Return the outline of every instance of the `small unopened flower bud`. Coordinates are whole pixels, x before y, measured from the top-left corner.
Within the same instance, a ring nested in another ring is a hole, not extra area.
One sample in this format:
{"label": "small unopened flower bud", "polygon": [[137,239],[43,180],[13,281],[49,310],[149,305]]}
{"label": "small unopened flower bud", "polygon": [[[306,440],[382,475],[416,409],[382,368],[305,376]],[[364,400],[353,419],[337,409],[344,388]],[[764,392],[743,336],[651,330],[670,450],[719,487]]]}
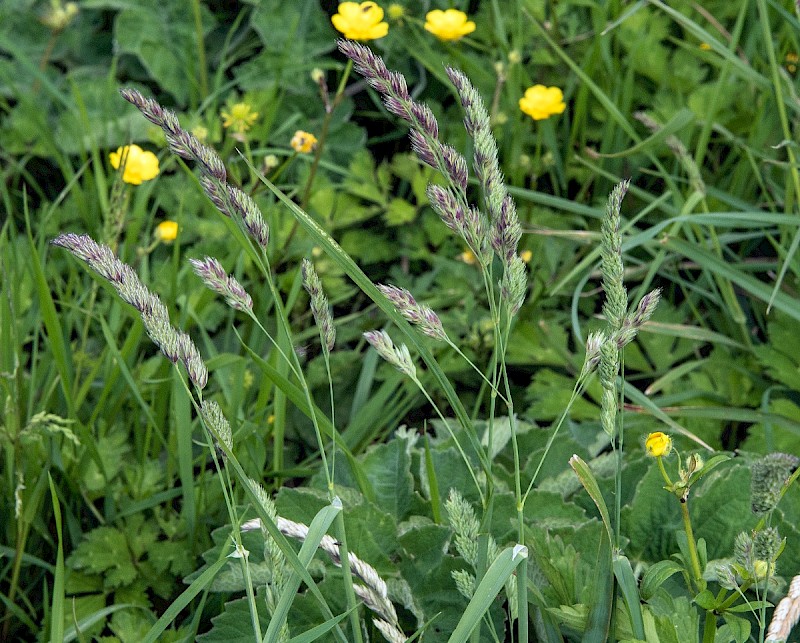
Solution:
{"label": "small unopened flower bud", "polygon": [[691,454],[687,459],[687,472],[688,476],[692,475],[696,472],[701,470],[704,466],[704,462],[701,456],[697,454]]}
{"label": "small unopened flower bud", "polygon": [[280,162],[277,156],[273,154],[271,154],[264,157],[262,166],[265,174],[269,173],[278,166]]}

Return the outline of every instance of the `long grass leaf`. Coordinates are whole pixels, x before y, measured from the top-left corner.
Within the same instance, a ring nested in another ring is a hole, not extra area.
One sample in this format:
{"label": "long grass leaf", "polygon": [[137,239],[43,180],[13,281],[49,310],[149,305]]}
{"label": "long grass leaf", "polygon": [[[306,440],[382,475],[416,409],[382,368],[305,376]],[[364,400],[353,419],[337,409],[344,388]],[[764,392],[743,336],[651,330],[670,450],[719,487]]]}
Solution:
{"label": "long grass leaf", "polygon": [[62,519],[59,498],[52,477],[48,474],[48,479],[50,488],[54,520],[57,538],[57,551],[52,591],[52,600],[50,618],[50,641],[54,643],[61,643],[64,639],[64,627],[65,575],[64,552],[63,542]]}
{"label": "long grass leaf", "polygon": [[174,600],[148,632],[141,643],[153,643],[157,641],[166,628],[170,625],[198,594],[211,584],[216,575],[228,562],[228,557],[223,557],[211,565],[198,576],[184,592]]}
{"label": "long grass leaf", "polygon": [[[298,554],[298,559],[303,566],[307,567],[319,547],[320,543],[338,514],[342,511],[341,504],[337,505],[329,505],[321,509],[313,519],[309,528],[308,533]],[[266,633],[263,639],[264,643],[269,643],[279,640],[278,635],[288,615],[289,610],[296,596],[302,580],[300,575],[295,571],[286,581],[282,589],[280,597],[276,606]]]}
{"label": "long grass leaf", "polygon": [[607,506],[601,492],[595,477],[584,460],[576,455],[574,455],[570,458],[569,463],[582,485],[594,502],[599,512],[609,538],[613,540],[611,521]]}
{"label": "long grass leaf", "polygon": [[520,563],[528,556],[527,549],[519,544],[515,546],[507,548],[500,553],[485,573],[472,598],[453,632],[449,638],[447,643],[463,643],[480,623],[508,579]]}
{"label": "long grass leaf", "polygon": [[[723,277],[734,283],[754,297],[766,303],[772,298],[772,291],[767,285],[731,264],[695,245],[682,240],[673,238],[666,242],[667,247],[678,252],[713,273]],[[780,291],[773,297],[774,307],[800,322],[800,300]]]}
{"label": "long grass leaf", "polygon": [[645,639],[644,623],[642,613],[638,585],[628,558],[622,555],[618,555],[613,558],[612,564],[615,577],[619,586],[628,609],[633,630],[634,637],[641,640]]}

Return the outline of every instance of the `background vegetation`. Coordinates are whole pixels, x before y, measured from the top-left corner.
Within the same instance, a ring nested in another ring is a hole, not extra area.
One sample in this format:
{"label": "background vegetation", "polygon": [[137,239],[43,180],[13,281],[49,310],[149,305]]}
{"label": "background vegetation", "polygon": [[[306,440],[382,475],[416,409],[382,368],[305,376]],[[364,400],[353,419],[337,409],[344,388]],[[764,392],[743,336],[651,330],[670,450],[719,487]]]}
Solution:
{"label": "background vegetation", "polygon": [[[141,641],[191,581],[230,552],[230,517],[217,472],[182,377],[151,343],[136,312],[51,240],[62,232],[86,233],[111,247],[167,305],[173,324],[192,335],[212,374],[205,395],[217,401],[232,425],[237,463],[273,495],[279,515],[308,525],[328,501],[315,428],[284,382],[302,390],[257,324],[202,286],[187,259],[215,256],[252,296],[258,320],[274,334],[278,326],[274,298],[238,230],[204,195],[194,166],[168,152],[163,134],[118,95],[120,86],[133,87],[177,112],[182,125],[220,153],[231,180],[255,199],[271,229],[268,256],[292,334],[280,346],[299,355],[309,392],[341,433],[336,479],[350,549],[385,578],[406,635],[427,624],[424,641],[448,640],[469,601],[456,590],[451,572],[467,568],[442,507],[450,487],[459,490],[500,547],[517,542],[511,430],[481,378],[450,346],[429,345],[479,431],[493,414],[498,440],[492,454],[497,490],[492,516],[484,516],[469,473],[432,405],[451,413],[445,394],[428,368],[417,371],[426,394],[369,349],[361,333],[385,326],[387,319],[254,174],[257,168],[333,236],[374,283],[395,283],[438,312],[453,343],[485,373],[493,368],[493,322],[479,269],[429,205],[425,186],[442,180],[411,153],[406,125],[390,114],[336,48],[335,3],[320,0],[230,2],[162,0],[82,0],[63,23],[52,21],[59,3],[7,0],[0,7],[0,196],[5,216],[0,229],[0,388],[2,395],[0,502],[0,639]],[[441,138],[470,158],[472,148],[445,64],[463,70],[489,105],[501,164],[521,220],[530,287],[505,349],[524,485],[533,477],[558,417],[570,407],[526,505],[531,640],[578,640],[590,621],[603,528],[594,503],[567,462],[574,453],[589,463],[610,506],[617,471],[623,481],[619,526],[635,578],[682,551],[680,506],[642,446],[649,432],[666,431],[681,454],[736,454],[693,487],[689,508],[708,560],[732,557],[736,535],[759,523],[749,506],[753,459],[776,450],[800,456],[800,301],[797,53],[800,28],[795,4],[786,0],[675,2],[486,0],[453,3],[477,23],[474,33],[456,42],[442,42],[423,29],[424,13],[446,2],[397,2],[386,37],[369,43],[438,119]],[[658,286],[663,296],[655,315],[624,353],[624,459],[617,464],[600,424],[600,383],[594,379],[570,406],[589,332],[603,327],[599,235],[607,195],[625,177],[632,183],[622,208],[623,256],[631,302]],[[159,626],[159,640],[252,640],[251,605],[268,621],[262,598],[270,576],[261,531],[245,534],[257,595],[243,599],[244,580],[230,569]],[[678,572],[642,596],[661,641],[677,623],[681,643],[699,638],[704,609]],[[786,543],[769,588],[746,596],[776,602],[800,567],[800,495],[794,485],[770,516]],[[335,314],[338,345],[330,355],[331,403],[326,365],[299,271],[305,257],[312,258]],[[108,154],[132,142],[158,154],[158,178],[135,186],[122,182]],[[535,122],[517,107],[526,88],[538,83],[563,89],[565,113]],[[772,613],[727,613],[716,640],[758,640]],[[288,613],[290,632],[296,636],[331,618],[304,585]],[[309,568],[334,615],[345,610],[339,570],[320,554]],[[502,597],[487,611],[480,640],[513,640]],[[241,131],[223,123],[238,103],[258,115]],[[318,137],[316,152],[296,152],[289,143],[298,129]],[[153,233],[166,219],[179,225],[174,242],[160,241]],[[235,486],[234,505],[253,518],[252,499]],[[619,601],[617,638],[630,620]],[[364,616],[368,637],[381,637]],[[677,477],[674,457],[664,464]]]}

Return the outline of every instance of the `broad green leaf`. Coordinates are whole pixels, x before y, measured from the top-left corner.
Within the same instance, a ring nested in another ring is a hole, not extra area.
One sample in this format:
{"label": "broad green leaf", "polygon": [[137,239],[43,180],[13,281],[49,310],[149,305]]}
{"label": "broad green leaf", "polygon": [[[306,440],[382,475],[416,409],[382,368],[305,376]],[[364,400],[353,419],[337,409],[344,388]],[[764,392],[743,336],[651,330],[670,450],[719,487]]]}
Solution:
{"label": "broad green leaf", "polygon": [[684,570],[678,563],[673,560],[661,560],[650,566],[645,572],[641,580],[640,591],[642,600],[646,601],[650,599],[666,580],[676,573],[680,573]]}

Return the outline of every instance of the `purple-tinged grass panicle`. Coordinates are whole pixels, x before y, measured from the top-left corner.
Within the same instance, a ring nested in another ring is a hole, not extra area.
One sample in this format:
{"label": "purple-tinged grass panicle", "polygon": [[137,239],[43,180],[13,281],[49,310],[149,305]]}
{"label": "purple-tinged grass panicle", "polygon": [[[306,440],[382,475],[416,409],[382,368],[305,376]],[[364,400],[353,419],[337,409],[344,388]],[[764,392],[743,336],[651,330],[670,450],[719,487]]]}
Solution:
{"label": "purple-tinged grass panicle", "polygon": [[476,207],[470,206],[467,211],[463,235],[467,244],[482,265],[488,266],[492,259],[492,253],[490,249],[490,243],[488,231],[489,224],[484,213]]}
{"label": "purple-tinged grass panicle", "polygon": [[253,199],[239,188],[226,184],[228,200],[233,210],[241,219],[245,227],[256,241],[262,248],[267,249],[269,241],[269,228],[264,220],[261,212]]}
{"label": "purple-tinged grass panicle", "polygon": [[[348,556],[348,563],[353,576],[365,584],[354,584],[353,589],[366,606],[380,617],[372,621],[392,643],[401,643],[407,639],[400,628],[396,611],[388,594],[388,587],[375,569],[350,552]],[[309,528],[304,524],[295,522],[276,515],[274,521],[279,531],[286,536],[304,542],[308,536]],[[335,565],[341,566],[342,560],[340,544],[329,535],[324,535],[319,543],[318,547],[327,554]],[[263,533],[266,531],[258,518],[242,523],[241,531],[245,532],[261,528]]]}
{"label": "purple-tinged grass panicle", "polygon": [[407,347],[404,343],[399,348],[395,347],[389,335],[384,331],[369,331],[362,334],[364,337],[373,347],[383,359],[391,364],[401,372],[416,380],[416,370]]}
{"label": "purple-tinged grass panicle", "polygon": [[226,297],[226,301],[232,308],[242,311],[252,311],[253,304],[252,299],[235,277],[228,275],[218,260],[208,256],[201,260],[193,259],[189,260],[195,272],[208,288]]}
{"label": "purple-tinged grass panicle", "polygon": [[616,336],[617,345],[620,349],[632,341],[638,333],[639,329],[648,321],[654,312],[660,300],[661,293],[661,289],[657,288],[644,295],[635,309],[630,312],[625,318],[623,323]]}
{"label": "purple-tinged grass panicle", "polygon": [[491,130],[490,118],[482,97],[463,73],[458,70],[448,67],[446,71],[458,94],[465,113],[464,122],[465,128],[474,141],[473,166],[477,177],[482,186],[490,221],[493,228],[492,235],[494,249],[508,268],[511,257],[516,254],[520,231],[514,235],[513,230],[519,230],[519,223],[513,201],[508,193],[499,164],[497,145]]}
{"label": "purple-tinged grass panicle", "polygon": [[226,181],[226,170],[220,157],[213,149],[203,144],[193,135],[181,127],[177,117],[174,112],[164,108],[155,100],[146,98],[136,90],[128,88],[124,88],[119,91],[123,98],[139,109],[146,118],[163,130],[170,149],[176,154],[186,159],[194,161],[200,165],[204,173],[214,177],[220,181]]}
{"label": "purple-tinged grass panicle", "polygon": [[312,264],[308,259],[303,259],[301,267],[303,285],[310,298],[310,305],[314,319],[320,334],[323,350],[327,355],[334,349],[336,333],[331,310],[328,300],[324,292],[321,281]]}
{"label": "purple-tinged grass panicle", "polygon": [[207,382],[207,370],[196,347],[188,335],[175,329],[170,323],[167,309],[157,296],[149,291],[141,282],[131,267],[119,260],[110,248],[96,242],[90,236],[67,233],[54,238],[52,244],[66,249],[76,257],[84,261],[88,266],[111,284],[123,300],[131,305],[139,312],[148,335],[170,361],[183,363],[192,382],[199,388],[204,388]]}
{"label": "purple-tinged grass panicle", "polygon": [[516,206],[510,195],[506,195],[501,204],[497,217],[493,222],[490,234],[492,248],[507,268],[511,264],[513,257],[517,254],[517,250],[522,231],[516,211]]}
{"label": "purple-tinged grass panicle", "polygon": [[227,195],[227,185],[207,176],[200,176],[200,183],[205,194],[217,209],[226,217],[231,218],[232,214],[230,210],[230,206]]}
{"label": "purple-tinged grass panicle", "polygon": [[[640,329],[650,318],[654,312],[660,299],[660,289],[655,289],[643,297],[636,308],[627,315],[621,329],[613,332],[609,341],[617,350],[621,350],[637,336]],[[589,334],[586,344],[586,354],[582,374],[587,375],[596,368],[601,358],[601,347],[608,339],[603,332],[594,332]]]}
{"label": "purple-tinged grass panicle", "polygon": [[417,325],[424,334],[440,341],[447,341],[448,338],[440,319],[430,307],[418,303],[408,290],[391,285],[378,284],[377,288],[388,298],[402,316],[413,324]]}
{"label": "purple-tinged grass panicle", "polygon": [[463,208],[450,189],[445,187],[433,184],[428,184],[426,191],[427,195],[433,209],[438,214],[442,221],[450,230],[463,237],[466,215]]}
{"label": "purple-tinged grass panicle", "polygon": [[179,330],[178,345],[178,349],[179,359],[186,369],[190,380],[196,386],[202,390],[207,384],[208,374],[207,369],[197,348],[189,335]]}
{"label": "purple-tinged grass panicle", "polygon": [[468,171],[466,159],[452,147],[448,145],[442,145],[441,148],[442,161],[446,170],[446,174],[462,192],[466,192],[468,184]]}
{"label": "purple-tinged grass panicle", "polygon": [[409,133],[412,149],[415,153],[425,164],[434,169],[438,168],[435,153],[427,139],[417,130],[412,128]]}
{"label": "purple-tinged grass panicle", "polygon": [[442,173],[463,193],[459,197],[466,204],[465,190],[467,183],[466,162],[454,149],[443,146],[439,140],[438,124],[432,111],[428,106],[414,101],[408,92],[405,80],[401,74],[389,71],[381,58],[377,56],[366,46],[347,40],[339,40],[339,50],[353,61],[356,71],[362,75],[370,86],[380,93],[388,111],[398,116],[409,123],[413,132],[411,136],[412,148],[418,153],[421,160]]}
{"label": "purple-tinged grass panicle", "polygon": [[205,193],[215,206],[226,216],[240,218],[245,228],[262,248],[266,249],[269,241],[269,229],[260,210],[251,197],[238,188],[226,183],[227,176],[223,162],[217,153],[211,148],[199,142],[193,135],[182,128],[175,114],[152,99],[146,98],[134,89],[121,89],[121,95],[141,111],[144,116],[163,130],[171,151],[184,158],[195,161],[199,166],[202,174],[200,181]]}

